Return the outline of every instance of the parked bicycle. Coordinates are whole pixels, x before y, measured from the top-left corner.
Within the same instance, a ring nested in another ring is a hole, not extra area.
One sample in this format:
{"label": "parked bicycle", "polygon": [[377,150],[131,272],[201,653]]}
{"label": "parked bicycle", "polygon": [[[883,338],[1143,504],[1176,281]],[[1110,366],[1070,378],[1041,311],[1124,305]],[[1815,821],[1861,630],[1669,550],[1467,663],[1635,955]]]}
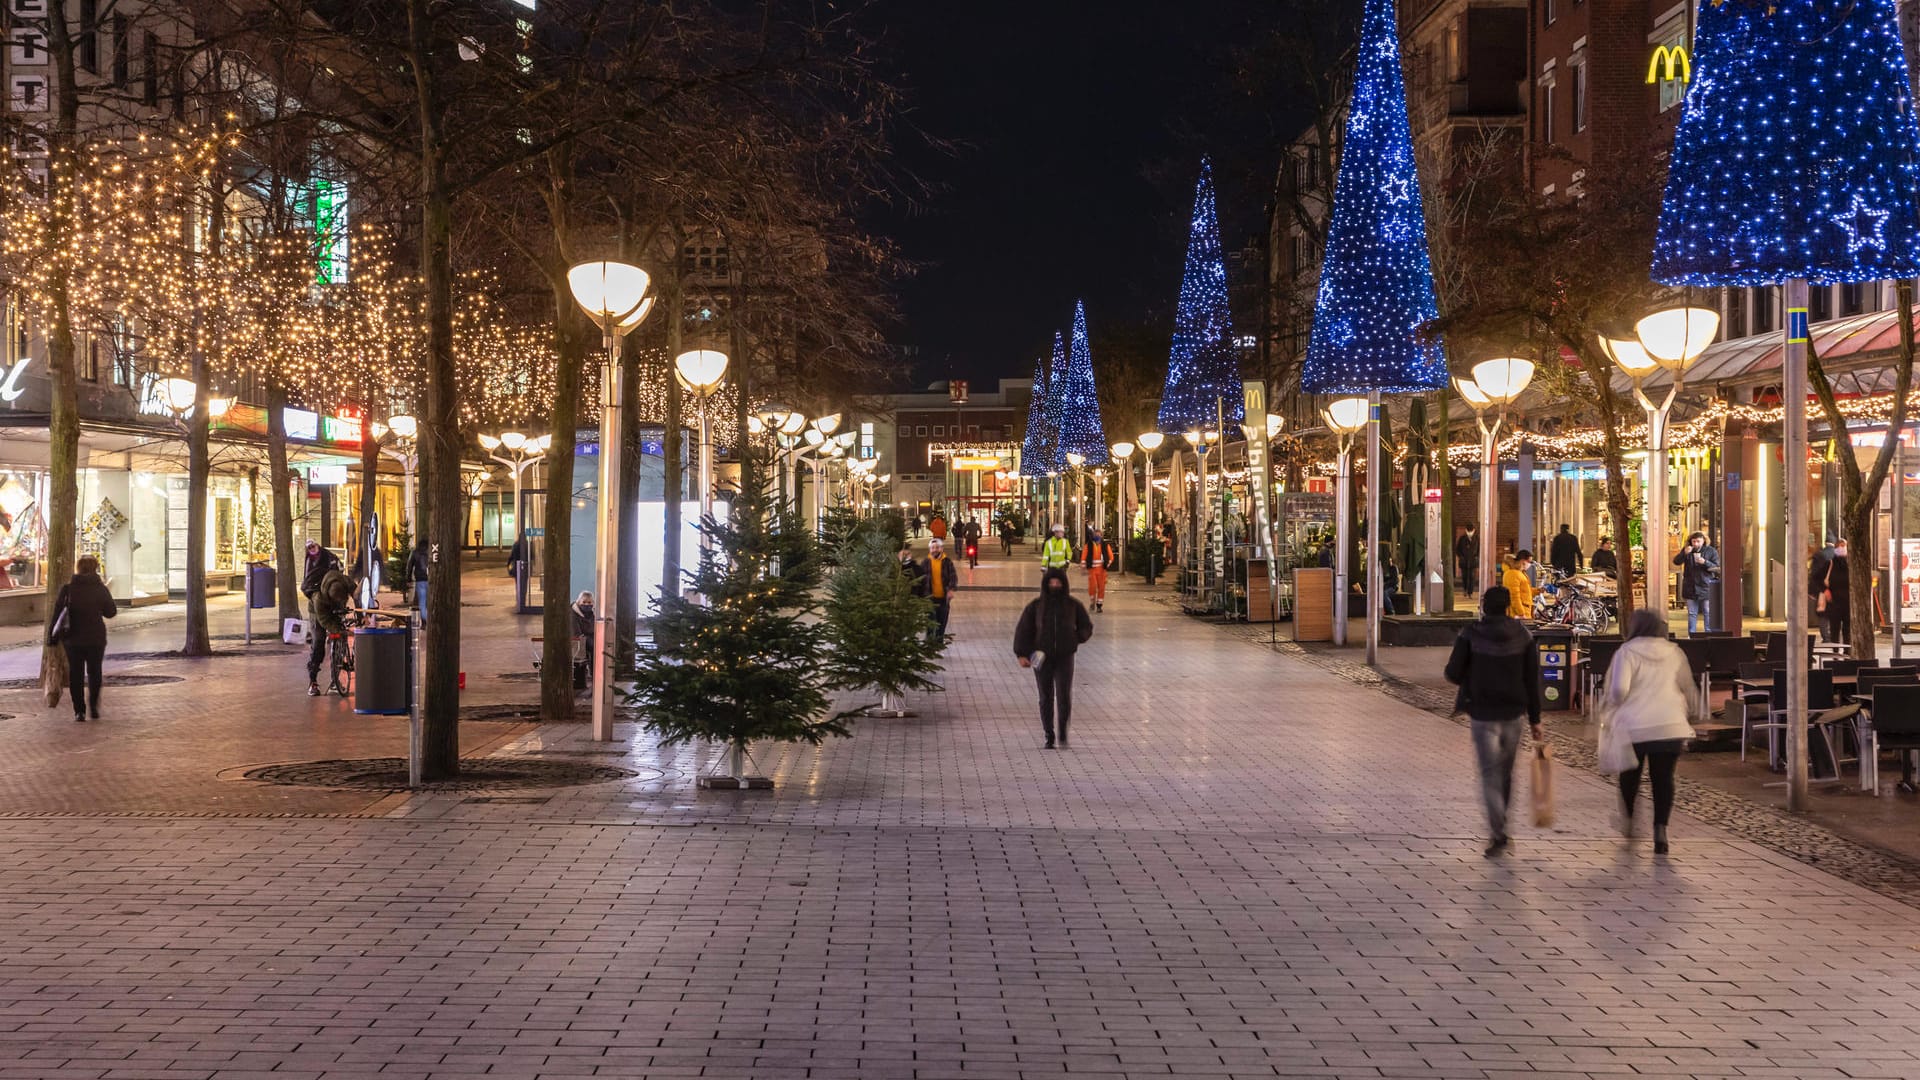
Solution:
{"label": "parked bicycle", "polygon": [[1534,620],[1540,625],[1563,626],[1583,634],[1603,634],[1617,616],[1615,589],[1612,579],[1603,573],[1564,574],[1550,567],[1542,567],[1543,581],[1534,598]]}

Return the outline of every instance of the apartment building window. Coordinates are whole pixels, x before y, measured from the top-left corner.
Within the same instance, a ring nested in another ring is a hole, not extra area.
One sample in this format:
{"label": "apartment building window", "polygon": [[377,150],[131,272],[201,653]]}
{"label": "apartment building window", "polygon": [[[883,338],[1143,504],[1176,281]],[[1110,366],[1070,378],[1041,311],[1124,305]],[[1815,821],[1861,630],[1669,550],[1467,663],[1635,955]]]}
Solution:
{"label": "apartment building window", "polygon": [[99,23],[98,0],[80,0],[78,7],[78,21],[77,36],[75,41],[77,61],[80,67],[93,74],[100,71],[98,41]]}
{"label": "apartment building window", "polygon": [[142,42],[142,100],[145,105],[151,107],[157,105],[159,73],[158,68],[158,60],[159,48],[157,36],[151,32],[145,32]]}
{"label": "apartment building window", "polygon": [[970,438],[978,438],[980,431],[978,425],[967,425],[967,436]]}
{"label": "apartment building window", "polygon": [[1459,81],[1464,79],[1464,58],[1461,39],[1461,18],[1455,18],[1449,25],[1446,32],[1445,41],[1447,76],[1450,81]]}
{"label": "apartment building window", "polygon": [[919,437],[925,437],[929,434],[927,425],[918,425],[915,429],[915,435]]}
{"label": "apartment building window", "polygon": [[862,422],[859,427],[858,454],[859,459],[871,459],[877,456],[875,445],[875,431],[873,422]]}
{"label": "apartment building window", "polygon": [[1544,24],[1550,26],[1557,20],[1557,0],[1544,0],[1543,4]]}
{"label": "apartment building window", "polygon": [[126,15],[115,14],[112,19],[112,72],[113,82],[116,87],[125,89],[130,82],[130,27]]}
{"label": "apartment building window", "polygon": [[932,435],[937,438],[945,436],[945,429],[944,425],[934,425],[932,428]]}
{"label": "apartment building window", "polygon": [[1550,73],[1541,80],[1541,122],[1540,129],[1542,142],[1550,144],[1556,141],[1555,121],[1556,85],[1554,77]]}
{"label": "apartment building window", "polygon": [[1573,132],[1583,132],[1588,126],[1587,97],[1587,63],[1583,60],[1570,66],[1572,85]]}
{"label": "apartment building window", "polygon": [[[1659,53],[1663,50],[1678,50],[1687,47],[1690,43],[1687,36],[1687,20],[1677,15],[1659,26],[1649,37],[1651,48],[1650,53]],[[1679,105],[1683,102],[1689,83],[1681,79],[1660,77],[1658,81],[1658,111],[1663,113]],[[1663,77],[1665,73],[1664,66],[1660,73]]]}

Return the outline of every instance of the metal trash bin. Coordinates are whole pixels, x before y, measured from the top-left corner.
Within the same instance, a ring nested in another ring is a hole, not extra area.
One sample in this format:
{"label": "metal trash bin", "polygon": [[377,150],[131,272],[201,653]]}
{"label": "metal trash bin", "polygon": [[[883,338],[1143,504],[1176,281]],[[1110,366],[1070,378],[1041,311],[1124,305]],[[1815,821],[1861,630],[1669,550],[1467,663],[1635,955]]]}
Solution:
{"label": "metal trash bin", "polygon": [[273,566],[262,563],[248,564],[245,581],[246,599],[249,609],[261,609],[274,607],[277,603],[276,590],[276,573]]}
{"label": "metal trash bin", "polygon": [[1542,628],[1534,631],[1533,636],[1539,662],[1541,704],[1543,711],[1563,711],[1572,708],[1575,634],[1569,629]]}
{"label": "metal trash bin", "polygon": [[409,715],[412,695],[410,632],[406,627],[360,627],[353,631],[354,667],[354,713],[364,715]]}

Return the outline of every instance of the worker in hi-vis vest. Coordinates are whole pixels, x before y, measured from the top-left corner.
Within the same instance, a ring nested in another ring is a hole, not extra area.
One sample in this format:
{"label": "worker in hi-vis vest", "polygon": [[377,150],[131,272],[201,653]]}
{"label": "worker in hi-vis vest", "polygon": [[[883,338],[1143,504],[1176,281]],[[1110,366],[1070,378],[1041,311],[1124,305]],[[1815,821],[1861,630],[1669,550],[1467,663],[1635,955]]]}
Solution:
{"label": "worker in hi-vis vest", "polygon": [[1072,547],[1066,536],[1066,525],[1059,523],[1052,525],[1051,536],[1043,543],[1041,551],[1043,566],[1048,569],[1065,568],[1072,562]]}

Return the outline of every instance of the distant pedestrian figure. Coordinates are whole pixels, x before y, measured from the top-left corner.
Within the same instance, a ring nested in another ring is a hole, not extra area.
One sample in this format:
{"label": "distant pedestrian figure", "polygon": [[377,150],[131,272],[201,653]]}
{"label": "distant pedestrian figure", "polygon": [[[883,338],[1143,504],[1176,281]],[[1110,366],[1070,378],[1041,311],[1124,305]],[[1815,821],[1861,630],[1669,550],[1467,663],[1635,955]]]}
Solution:
{"label": "distant pedestrian figure", "polygon": [[428,585],[431,562],[428,544],[418,543],[413,547],[409,562],[409,575],[412,581],[415,598],[415,605],[422,627],[426,624],[428,617]]}
{"label": "distant pedestrian figure", "polygon": [[1059,747],[1067,748],[1075,652],[1093,635],[1093,623],[1084,605],[1070,595],[1067,572],[1055,566],[1044,571],[1041,595],[1024,608],[1015,629],[1013,650],[1021,667],[1034,669],[1039,695],[1039,705],[1046,750],[1056,748],[1056,721]]}
{"label": "distant pedestrian figure", "polygon": [[1529,571],[1533,562],[1532,552],[1523,548],[1514,554],[1503,574],[1502,585],[1509,596],[1509,614],[1516,619],[1531,619],[1533,615],[1533,589]]}
{"label": "distant pedestrian figure", "polygon": [[1469,716],[1483,802],[1490,829],[1490,842],[1484,853],[1490,857],[1502,854],[1509,844],[1508,821],[1514,767],[1520,742],[1521,718],[1526,717],[1536,742],[1543,742],[1538,659],[1528,628],[1508,614],[1511,598],[1506,588],[1497,585],[1486,590],[1482,598],[1482,616],[1459,634],[1445,669],[1445,677],[1459,688],[1454,709]]}
{"label": "distant pedestrian figure", "polygon": [[576,690],[586,689],[590,681],[590,653],[595,632],[595,611],[593,594],[589,591],[581,591],[570,607],[571,635],[571,653],[573,685]]}
{"label": "distant pedestrian figure", "polygon": [[1099,530],[1095,529],[1085,552],[1084,561],[1088,574],[1089,597],[1096,612],[1102,611],[1108,583],[1109,570],[1117,566],[1117,558],[1114,545],[1103,537]]}
{"label": "distant pedestrian figure", "polygon": [[1618,563],[1616,554],[1613,550],[1611,538],[1607,536],[1599,537],[1597,549],[1591,554],[1590,567],[1595,572],[1603,572],[1618,577]]}
{"label": "distant pedestrian figure", "polygon": [[1469,598],[1479,592],[1479,543],[1474,526],[1469,525],[1455,541],[1454,551],[1460,583]]}
{"label": "distant pedestrian figure", "polygon": [[1400,571],[1393,556],[1391,546],[1383,543],[1379,548],[1381,595],[1380,602],[1380,609],[1383,614],[1396,614],[1395,597],[1400,586]]}
{"label": "distant pedestrian figure", "polygon": [[69,582],[61,587],[56,597],[51,625],[55,629],[49,644],[59,644],[65,649],[69,665],[69,686],[76,722],[85,722],[88,718],[99,719],[99,701],[102,684],[102,666],[107,639],[105,620],[116,617],[117,609],[109,590],[100,577],[98,559],[91,555],[78,558],[75,572]]}
{"label": "distant pedestrian figure", "polygon": [[525,610],[530,565],[531,545],[525,531],[519,534],[508,555],[508,573],[515,583],[515,612],[521,612]]}
{"label": "distant pedestrian figure", "polygon": [[321,663],[329,658],[328,649],[331,642],[330,675],[329,689],[343,698],[347,692],[339,678],[349,659],[347,636],[357,580],[336,566],[322,578],[319,589],[311,599],[310,612],[314,625],[307,666],[309,677],[308,696],[321,695],[317,680]]}
{"label": "distant pedestrian figure", "polygon": [[1682,567],[1681,595],[1687,611],[1688,633],[1712,630],[1712,591],[1718,580],[1720,569],[1719,553],[1708,543],[1704,532],[1691,533],[1686,546],[1672,558],[1673,564]]}
{"label": "distant pedestrian figure", "polygon": [[913,537],[918,539],[922,530],[922,520],[919,514],[916,512],[909,516],[909,523]]}
{"label": "distant pedestrian figure", "polygon": [[1559,531],[1551,541],[1549,549],[1549,563],[1562,574],[1571,575],[1580,571],[1582,554],[1578,537],[1570,531],[1570,525],[1564,523],[1559,526]]}
{"label": "distant pedestrian figure", "polygon": [[1063,569],[1072,562],[1072,545],[1066,537],[1066,526],[1062,523],[1055,523],[1051,529],[1051,534],[1041,547],[1042,562],[1045,569]]}
{"label": "distant pedestrian figure", "polygon": [[1847,541],[1828,536],[1828,545],[1815,555],[1809,575],[1809,593],[1822,628],[1822,640],[1826,642],[1844,642],[1850,639],[1850,568]]}
{"label": "distant pedestrian figure", "polygon": [[1653,821],[1654,852],[1661,855],[1668,852],[1667,826],[1674,800],[1677,759],[1695,733],[1687,718],[1697,710],[1697,689],[1686,654],[1667,637],[1667,626],[1660,614],[1642,607],[1629,615],[1624,632],[1624,644],[1617,650],[1606,677],[1606,692],[1602,704],[1607,720],[1632,742],[1638,764],[1618,775],[1622,806],[1622,831],[1631,836],[1633,811],[1643,770],[1649,772],[1654,806]]}
{"label": "distant pedestrian figure", "polygon": [[945,637],[950,616],[952,599],[959,586],[957,563],[945,553],[943,541],[939,538],[929,539],[929,552],[920,586],[932,603],[931,620],[928,630],[928,642],[936,642]]}
{"label": "distant pedestrian figure", "polygon": [[933,539],[944,541],[948,534],[948,525],[945,517],[936,511],[932,516],[929,525],[929,533]]}

